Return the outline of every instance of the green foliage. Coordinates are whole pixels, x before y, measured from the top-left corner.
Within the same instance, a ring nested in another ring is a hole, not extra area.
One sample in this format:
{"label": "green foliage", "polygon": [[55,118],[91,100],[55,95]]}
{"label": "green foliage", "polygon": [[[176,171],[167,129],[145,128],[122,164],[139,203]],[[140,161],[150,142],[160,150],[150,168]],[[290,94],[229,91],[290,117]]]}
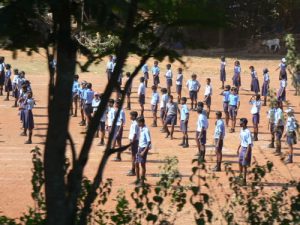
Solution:
{"label": "green foliage", "polygon": [[[238,224],[242,223],[253,224],[298,224],[300,220],[299,219],[300,212],[299,203],[299,188],[297,187],[297,195],[290,197],[289,193],[289,189],[294,189],[296,185],[299,186],[299,183],[291,182],[282,185],[281,189],[270,194],[265,189],[267,183],[268,183],[266,178],[267,174],[270,176],[273,168],[273,162],[268,161],[266,165],[262,166],[259,165],[255,162],[251,171],[250,182],[248,186],[242,186],[240,178],[232,169],[230,164],[226,166],[226,171],[229,176],[230,187],[233,192],[232,195],[226,197],[228,208],[224,212],[224,216],[228,224]],[[295,203],[295,208],[293,209],[292,203]]]}
{"label": "green foliage", "polygon": [[292,34],[288,34],[285,38],[285,43],[287,50],[286,58],[287,60],[288,65],[290,69],[290,73],[292,74],[292,84],[296,91],[296,95],[300,94],[300,58],[298,54],[297,53],[294,36]]}

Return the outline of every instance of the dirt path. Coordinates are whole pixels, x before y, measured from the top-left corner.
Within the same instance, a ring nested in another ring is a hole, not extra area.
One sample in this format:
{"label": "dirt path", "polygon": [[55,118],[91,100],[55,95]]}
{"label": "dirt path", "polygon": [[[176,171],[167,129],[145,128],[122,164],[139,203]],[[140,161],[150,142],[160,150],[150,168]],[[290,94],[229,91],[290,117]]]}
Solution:
{"label": "dirt path", "polygon": [[[3,101],[5,97],[0,97],[0,212],[12,217],[20,215],[32,202],[30,197],[31,187],[31,157],[30,150],[35,146],[43,147],[47,125],[47,90],[48,76],[45,57],[36,54],[30,57],[20,53],[17,60],[13,61],[9,52],[1,51],[1,55],[5,56],[6,62],[12,64],[13,68],[26,71],[26,77],[31,81],[37,105],[33,112],[36,126],[34,133],[32,145],[24,145],[25,138],[19,136],[21,124],[19,122],[17,109],[11,107],[14,101]],[[188,184],[188,177],[191,173],[191,161],[196,153],[196,146],[194,141],[197,113],[191,111],[191,119],[189,123],[190,131],[190,148],[184,149],[178,146],[181,140],[181,134],[177,125],[173,140],[167,139],[159,131],[161,123],[157,128],[150,127],[151,121],[150,101],[151,91],[148,87],[146,95],[146,111],[145,115],[151,132],[153,145],[149,159],[147,175],[149,184],[156,184],[158,171],[163,159],[167,156],[177,156],[179,160],[179,169],[183,177],[184,182]],[[214,112],[222,109],[222,97],[218,95],[220,91],[219,72],[219,58],[184,57],[188,67],[184,72],[184,84],[193,72],[197,73],[202,87],[200,91],[200,100],[203,100],[205,81],[207,77],[212,78],[213,94],[211,118],[209,122],[207,150],[207,168],[212,168],[215,163],[213,140],[213,136],[215,116]],[[280,159],[272,154],[272,150],[267,148],[270,136],[267,130],[267,120],[266,115],[267,107],[263,107],[261,111],[261,118],[259,141],[255,143],[253,157],[262,165],[269,160],[274,162],[275,168],[274,173],[268,177],[268,187],[271,191],[281,187],[286,182],[292,179],[300,180],[300,147],[296,145],[294,164],[285,166]],[[248,67],[254,64],[262,82],[262,71],[264,67],[269,67],[271,78],[271,87],[278,88],[278,72],[274,72],[279,62],[274,60],[246,60],[241,60],[242,75],[241,105],[238,117],[246,117],[251,120],[249,101],[251,95],[249,91],[250,85],[250,77]],[[113,193],[122,188],[128,191],[132,191],[134,178],[125,175],[130,168],[130,155],[127,151],[123,156],[123,162],[109,162],[105,171],[105,178],[113,178],[114,189]],[[105,87],[106,77],[104,72],[105,62],[91,67],[89,73],[80,74],[80,80],[92,81],[94,90],[101,92]],[[232,163],[234,171],[238,169],[236,151],[238,146],[239,128],[232,134],[227,133],[224,144],[224,156],[223,161]],[[228,179],[223,172],[216,174],[219,182],[223,184],[221,189],[216,182],[211,184],[212,196],[215,200],[213,208],[219,210],[223,208],[224,191],[229,191]],[[85,175],[92,178],[95,172],[103,151],[103,147],[96,146],[99,140],[95,140],[92,149]],[[82,127],[78,126],[80,118],[71,118],[70,128],[71,134],[76,144],[77,151],[79,151],[83,140]],[[299,121],[300,105],[299,97],[294,97],[289,81],[287,96],[295,110]],[[188,206],[184,211],[176,223],[180,224],[193,221],[192,212]],[[133,110],[139,110],[137,102],[137,93],[138,79],[135,79],[133,86],[132,105]],[[227,81],[230,85],[234,59],[230,57],[227,61]],[[126,70],[132,70],[139,60],[133,56],[128,61]],[[127,137],[130,123],[128,110],[126,112],[127,120],[123,142],[128,143]],[[162,75],[164,75],[166,62],[160,63]],[[219,219],[215,220],[215,224],[222,224],[220,212],[217,212]],[[175,76],[179,64],[173,63],[173,72]],[[183,96],[189,95],[185,87]],[[161,77],[162,85],[166,84],[165,79]],[[147,65],[152,66],[152,59]],[[283,143],[284,150],[287,147]],[[175,92],[175,87],[171,90]]]}

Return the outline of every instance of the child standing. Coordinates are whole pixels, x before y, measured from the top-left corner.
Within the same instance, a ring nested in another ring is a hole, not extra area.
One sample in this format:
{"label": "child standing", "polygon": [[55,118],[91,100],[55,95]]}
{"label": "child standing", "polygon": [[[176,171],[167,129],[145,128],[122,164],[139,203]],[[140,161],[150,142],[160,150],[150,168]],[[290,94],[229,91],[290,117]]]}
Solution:
{"label": "child standing", "polygon": [[156,85],[157,86],[160,82],[159,76],[160,72],[160,68],[158,66],[158,61],[154,61],[154,66],[152,67],[153,81],[153,85]]}
{"label": "child standing", "polygon": [[[121,108],[119,116],[118,116],[116,125],[114,139],[113,144],[113,148],[115,148],[116,144],[120,147],[122,146],[123,130],[124,124],[125,126],[126,118],[125,113],[123,109],[121,107],[121,101],[118,99],[115,103],[115,111],[117,114],[117,111]],[[116,158],[115,157],[114,161],[121,161],[121,152],[118,152]]]}
{"label": "child standing", "polygon": [[110,80],[113,70],[113,57],[111,54],[109,57],[109,61],[107,62],[106,69],[107,77],[108,81]]}
{"label": "child standing", "polygon": [[19,73],[18,69],[14,69],[14,77],[12,82],[13,96],[15,98],[15,102],[13,106],[13,107],[17,107],[18,97],[19,99],[19,93],[18,84],[20,77],[19,78]]}
{"label": "child standing", "polygon": [[282,109],[283,105],[283,102],[286,101],[286,91],[287,81],[285,79],[281,79],[280,82],[280,87],[277,94],[277,99],[279,103],[279,105]]}
{"label": "child standing", "polygon": [[76,74],[75,76],[74,74],[74,79],[72,89],[72,113],[73,117],[77,117],[78,103],[78,96],[79,96],[78,94],[80,89],[80,85],[78,81],[79,77],[80,76]]}
{"label": "child standing", "polygon": [[197,101],[197,96],[201,86],[199,82],[197,80],[197,76],[196,74],[192,74],[191,79],[187,81],[186,85],[189,91],[189,95],[191,100],[191,110],[196,109]]}
{"label": "child standing", "polygon": [[216,118],[214,135],[215,147],[215,151],[217,159],[217,163],[215,168],[213,170],[217,172],[217,171],[221,171],[222,154],[223,142],[225,134],[225,129],[224,122],[222,119],[222,112],[218,111],[216,113]]}
{"label": "child standing", "polygon": [[138,96],[139,102],[141,109],[141,116],[144,116],[144,112],[145,98],[145,94],[146,90],[144,82],[145,81],[144,77],[141,77],[140,80],[140,84],[138,90]]}
{"label": "child standing", "polygon": [[226,80],[226,71],[225,69],[226,65],[226,61],[224,56],[221,57],[220,70],[220,80],[222,83],[221,89],[224,89],[224,84]]}
{"label": "child standing", "polygon": [[240,135],[240,144],[238,148],[237,153],[239,157],[239,168],[241,176],[243,176],[243,185],[246,185],[246,179],[247,171],[247,167],[249,167],[251,163],[252,148],[253,144],[250,130],[247,128],[247,124],[248,122],[246,118],[241,118],[240,121],[240,125],[242,129],[241,128]]}
{"label": "child standing", "polygon": [[275,113],[276,111],[274,103],[271,102],[271,107],[268,112],[268,128],[270,132],[271,136],[271,143],[267,146],[270,148],[275,148],[274,142],[275,140],[275,127],[274,123],[275,119]]}
{"label": "child standing", "polygon": [[151,105],[151,109],[153,116],[153,120],[152,127],[157,127],[157,111],[160,98],[158,93],[157,92],[157,86],[153,85],[152,88],[152,92],[153,90],[152,94]]}
{"label": "child standing", "polygon": [[167,89],[168,93],[171,94],[172,80],[173,76],[171,68],[171,64],[167,64],[166,69],[167,67],[167,71],[165,75],[166,79]]}
{"label": "child standing", "polygon": [[[131,99],[130,99],[132,88],[132,81],[131,83],[126,91],[127,106],[126,108],[127,110],[131,110]],[[126,72],[126,80],[125,85],[129,80],[131,75],[130,72]]]}
{"label": "child standing", "polygon": [[284,117],[282,109],[280,107],[280,103],[277,101],[275,104],[275,109],[274,122],[274,126],[276,142],[276,146],[275,155],[279,156],[280,154],[281,156],[281,139],[283,134],[284,128]]}
{"label": "child standing", "polygon": [[[173,101],[173,97],[171,94],[169,97],[169,102],[167,103],[165,116],[164,123],[164,129],[166,132],[167,133],[166,137],[167,139],[170,135],[171,140],[173,140],[174,127],[177,123],[177,119],[178,105]],[[171,125],[171,131],[169,131],[168,126],[169,125]]]}
{"label": "child standing", "polygon": [[130,176],[135,176],[136,174],[135,169],[136,155],[138,151],[139,143],[139,127],[136,120],[138,115],[139,114],[135,111],[131,111],[133,112],[130,112],[130,118],[132,122],[131,123],[129,134],[129,140],[131,145],[132,163],[132,167],[130,171],[129,171],[127,175]]}
{"label": "child standing", "polygon": [[180,101],[181,97],[182,89],[183,77],[182,70],[183,72],[182,68],[178,68],[178,73],[176,81],[176,92],[178,96],[178,102]]}
{"label": "child standing", "polygon": [[111,131],[113,123],[115,116],[114,101],[113,99],[109,99],[108,104],[107,119],[107,128],[109,135],[111,132]]}
{"label": "child standing", "polygon": [[86,118],[86,127],[87,129],[90,124],[91,120],[93,111],[92,104],[92,103],[94,96],[94,91],[92,91],[92,84],[90,83],[89,82],[86,86],[87,89],[86,90],[84,93],[84,100],[85,98],[84,107],[84,111]]}
{"label": "child standing", "polygon": [[296,134],[297,126],[298,126],[296,120],[294,116],[294,111],[292,108],[288,108],[285,112],[286,112],[288,117],[287,120],[286,124],[284,137],[286,137],[286,142],[289,148],[289,151],[287,160],[285,162],[286,164],[293,163],[293,145],[296,144],[297,144],[297,138]]}
{"label": "child standing", "polygon": [[[162,88],[161,91],[162,95],[160,103],[160,116],[162,124],[162,125],[164,128],[164,121],[166,110],[167,103],[169,102],[169,93],[168,95],[167,90],[166,88]],[[161,130],[162,132],[166,132],[165,131],[163,127]]]}
{"label": "child standing", "polygon": [[258,127],[260,120],[260,114],[261,104],[260,95],[258,94],[253,96],[252,96],[249,102],[252,106],[251,110],[253,126],[254,132],[253,131],[254,137],[254,141],[258,141]]}
{"label": "child standing", "polygon": [[205,161],[205,157],[206,147],[205,148],[206,140],[206,133],[208,126],[208,121],[206,116],[202,113],[203,109],[204,108],[198,107],[197,110],[198,116],[196,134],[196,141],[199,153],[199,158],[201,161]]}
{"label": "child standing", "polygon": [[287,70],[286,72],[287,68],[287,62],[285,58],[282,58],[280,63],[276,70],[276,72],[279,68],[280,69],[279,78],[280,81],[282,79],[287,80]]}
{"label": "child standing", "polygon": [[27,98],[25,101],[24,105],[25,109],[24,111],[25,115],[24,124],[24,133],[26,134],[28,129],[29,132],[28,135],[28,140],[24,143],[27,144],[32,144],[32,131],[34,127],[34,123],[32,110],[34,106],[34,101],[32,97],[32,92],[30,92],[27,94]]}
{"label": "child standing", "polygon": [[3,88],[5,80],[5,62],[4,64],[5,59],[4,57],[0,57],[0,96],[4,95],[3,94]]}
{"label": "child standing", "polygon": [[86,124],[85,116],[84,115],[84,111],[85,97],[85,93],[87,88],[86,87],[87,83],[88,82],[84,81],[81,83],[81,87],[78,92],[79,94],[78,93],[80,100],[80,107],[81,119],[80,126],[85,126]]}
{"label": "child standing", "polygon": [[142,68],[142,70],[144,77],[145,87],[147,88],[148,87],[149,73],[149,69],[147,64],[144,64]]}
{"label": "child standing", "polygon": [[250,86],[251,91],[255,93],[256,94],[258,94],[260,91],[259,82],[257,74],[257,72],[256,72],[254,67],[252,66],[249,67],[249,68],[251,72],[251,88]]}
{"label": "child standing", "polygon": [[223,95],[223,110],[225,114],[225,121],[227,128],[229,124],[229,101],[230,89],[231,89],[230,85],[226,85],[225,88],[225,90],[220,94]]}
{"label": "child standing", "polygon": [[207,83],[205,89],[204,97],[204,101],[202,101],[206,104],[207,108],[207,118],[209,118],[210,111],[211,105],[211,98],[212,94],[211,79],[209,78],[207,78],[206,83]]}
{"label": "child standing", "polygon": [[241,85],[241,70],[240,63],[239,61],[235,61],[234,66],[234,75],[232,79],[233,81],[233,87],[234,85],[237,89],[237,93],[239,93],[239,89]]}
{"label": "child standing", "polygon": [[188,126],[189,116],[189,112],[186,102],[187,104],[187,99],[186,97],[182,97],[181,100],[180,121],[180,128],[183,134],[182,143],[179,145],[182,146],[183,148],[187,148],[189,147],[188,138]]}
{"label": "child standing", "polygon": [[5,87],[5,91],[7,94],[5,101],[9,101],[9,97],[10,93],[12,90],[11,73],[11,66],[10,64],[6,64],[5,67],[6,71],[5,72],[5,83],[4,81]]}
{"label": "child standing", "polygon": [[230,133],[231,133],[235,132],[236,120],[237,113],[240,105],[240,99],[238,93],[237,94],[238,90],[236,87],[232,87],[231,90],[231,92],[229,96],[229,114],[231,121],[231,126]]}
{"label": "child standing", "polygon": [[267,72],[269,72],[267,68],[266,67],[263,71],[263,83],[261,92],[261,96],[265,97],[264,98],[264,101],[263,106],[266,106],[267,98],[269,90],[269,86],[270,80],[269,73]]}
{"label": "child standing", "polygon": [[[137,120],[138,125],[140,129],[140,134],[139,138],[138,151],[136,157],[135,165],[136,167],[136,175],[137,179],[136,184],[139,185],[144,185],[144,183],[146,175],[146,164],[148,151],[150,150],[151,146],[151,141],[150,132],[148,128],[146,127],[144,118],[143,117],[139,117]],[[140,169],[139,165],[141,165],[141,170],[142,168],[141,176],[140,173]]]}

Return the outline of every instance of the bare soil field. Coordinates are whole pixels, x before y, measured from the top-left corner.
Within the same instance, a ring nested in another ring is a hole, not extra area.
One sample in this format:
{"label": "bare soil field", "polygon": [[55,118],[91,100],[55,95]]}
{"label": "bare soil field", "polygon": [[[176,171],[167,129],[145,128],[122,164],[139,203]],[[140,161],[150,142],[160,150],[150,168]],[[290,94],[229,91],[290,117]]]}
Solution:
{"label": "bare soil field", "polygon": [[[13,61],[11,52],[1,50],[0,55],[5,56],[6,62],[11,64],[13,68],[26,71],[26,78],[30,80],[33,88],[33,95],[36,101],[36,106],[33,111],[35,123],[32,145],[24,145],[25,138],[20,136],[21,128],[17,108],[12,108],[13,99],[4,102],[4,96],[0,96],[0,213],[12,217],[17,217],[32,204],[31,195],[31,170],[32,166],[30,150],[38,145],[42,150],[47,128],[47,98],[48,78],[47,61],[43,53],[30,56],[19,52],[17,59]],[[179,160],[179,170],[183,177],[183,183],[189,183],[188,178],[191,174],[192,160],[197,152],[196,144],[194,140],[196,126],[197,112],[191,112],[189,124],[189,131],[190,147],[185,149],[177,145],[181,142],[181,133],[177,125],[175,129],[174,140],[166,139],[164,134],[160,133],[161,122],[157,128],[150,127],[152,121],[150,107],[151,89],[147,88],[145,112],[146,122],[151,132],[153,147],[148,157],[147,172],[147,182],[153,186],[157,180],[157,175],[165,157],[170,156],[177,156]],[[200,90],[200,101],[204,98],[205,79],[210,77],[212,81],[213,92],[211,116],[209,120],[207,147],[207,165],[209,172],[215,165],[213,135],[215,119],[215,111],[222,110],[222,98],[219,94],[221,84],[219,80],[219,56],[213,57],[183,57],[187,67],[184,71],[184,84],[195,71],[202,86]],[[295,146],[294,164],[285,165],[279,157],[273,156],[273,150],[266,147],[271,139],[268,131],[267,114],[268,107],[262,107],[261,114],[261,122],[259,126],[259,141],[254,143],[253,158],[260,164],[265,164],[268,160],[274,162],[274,170],[268,178],[267,190],[271,192],[282,187],[282,185],[291,180],[300,181],[300,144]],[[277,67],[280,60],[255,58],[247,59],[246,55],[240,58],[242,70],[242,89],[240,94],[241,102],[238,118],[244,117],[248,118],[250,128],[252,129],[249,100],[252,94],[250,90],[250,79],[249,65],[255,66],[260,78],[260,86],[262,82],[262,72],[265,67],[269,68],[271,80],[271,87],[278,89],[279,85]],[[125,176],[130,168],[130,154],[127,150],[122,156],[122,162],[109,161],[105,170],[105,178],[113,178],[113,188],[112,197],[121,188],[126,190],[129,194],[134,188],[134,177]],[[223,224],[221,210],[225,205],[224,195],[230,192],[228,180],[223,167],[223,171],[214,175],[218,178],[210,183],[211,188],[212,206],[215,215],[214,224]],[[105,63],[105,60],[97,66],[93,65],[87,73],[78,72],[81,81],[85,80],[93,83],[93,89],[99,92],[103,90],[106,84]],[[232,163],[233,170],[238,170],[236,150],[239,144],[239,127],[235,133],[226,133],[223,151],[223,162]],[[96,144],[100,141],[95,139],[85,173],[86,177],[93,178],[104,149]],[[80,117],[71,118],[70,125],[71,134],[76,144],[77,151],[79,151],[84,137],[84,128],[79,126]],[[288,78],[287,98],[295,110],[297,119],[300,120],[300,96],[294,96],[294,90]],[[185,207],[176,224],[193,223],[193,212],[191,207]],[[133,85],[132,104],[132,109],[139,111],[139,106],[137,102],[137,90],[140,79],[136,78]],[[231,78],[233,74],[233,65],[235,58],[227,58],[227,83],[231,84]],[[138,62],[138,57],[132,56],[128,59],[125,71],[131,71]],[[130,124],[129,111],[125,111],[127,120],[126,122],[123,143],[128,143],[128,132]],[[160,63],[161,73],[161,87],[165,85],[164,76],[166,61]],[[177,62],[171,65],[176,78],[176,70],[181,65]],[[184,87],[182,96],[188,96],[188,91]],[[154,60],[149,60],[148,64],[151,68]],[[283,152],[287,151],[287,147],[283,142]],[[207,173],[208,177],[212,175],[212,171]],[[172,90],[175,96],[175,86]]]}

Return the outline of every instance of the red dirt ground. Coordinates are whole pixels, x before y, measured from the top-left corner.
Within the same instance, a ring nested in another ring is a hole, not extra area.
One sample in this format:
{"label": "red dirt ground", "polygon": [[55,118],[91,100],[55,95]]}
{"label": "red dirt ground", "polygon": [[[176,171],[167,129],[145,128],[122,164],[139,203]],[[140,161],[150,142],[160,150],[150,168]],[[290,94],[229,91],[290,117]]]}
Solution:
{"label": "red dirt ground", "polygon": [[[32,205],[30,180],[32,167],[30,150],[36,146],[43,148],[47,126],[47,100],[48,72],[46,68],[46,58],[38,53],[28,57],[25,53],[19,53],[17,60],[12,60],[12,54],[7,51],[1,51],[1,55],[5,56],[6,62],[11,64],[13,68],[26,71],[26,77],[31,81],[37,105],[33,111],[36,128],[34,132],[32,145],[24,145],[25,138],[20,136],[21,130],[17,110],[12,108],[13,100],[3,101],[5,97],[0,97],[0,213],[12,217],[16,217],[26,210],[27,206]],[[194,137],[197,116],[196,112],[191,112],[191,118],[189,124],[190,148],[184,149],[178,146],[181,140],[181,134],[176,126],[174,140],[167,139],[159,132],[160,126],[156,128],[150,127],[151,121],[150,103],[151,91],[148,87],[146,95],[146,118],[151,132],[153,147],[149,156],[148,171],[148,184],[154,184],[157,180],[156,175],[159,171],[163,159],[167,156],[177,156],[179,160],[179,169],[184,178],[184,182],[188,184],[188,177],[191,173],[191,162],[197,152]],[[218,95],[220,91],[219,70],[219,61],[218,56],[209,58],[205,57],[184,57],[188,68],[184,69],[184,83],[189,78],[192,72],[197,73],[202,87],[200,91],[200,100],[203,100],[205,81],[207,77],[211,77],[213,89],[212,112],[209,121],[207,152],[207,168],[212,168],[215,163],[213,140],[213,135],[215,116],[213,111],[222,110],[222,97]],[[272,150],[267,148],[270,137],[267,128],[267,121],[266,114],[268,107],[263,107],[261,111],[261,118],[259,141],[255,142],[253,156],[261,165],[269,160],[273,162],[275,166],[273,173],[266,178],[269,184],[267,188],[270,192],[281,187],[285,183],[292,179],[299,182],[300,176],[300,149],[298,144],[295,149],[294,163],[286,166],[280,159],[272,154]],[[262,71],[264,67],[269,67],[271,78],[271,87],[278,88],[278,74],[275,70],[279,62],[278,60],[244,59],[240,59],[242,70],[242,80],[241,105],[238,116],[251,118],[248,102],[251,96],[250,87],[250,74],[248,68],[251,64],[255,66],[262,83]],[[109,161],[105,171],[105,178],[113,178],[113,196],[118,189],[122,188],[129,192],[134,188],[133,182],[134,178],[125,175],[130,168],[130,153],[123,153],[123,162],[115,162]],[[221,210],[224,206],[224,196],[229,190],[229,184],[224,172],[216,174],[218,181],[211,181],[211,196],[214,200],[212,207],[216,216],[213,224],[224,224],[221,214]],[[79,73],[80,79],[92,82],[94,90],[101,92],[106,85],[105,62],[97,66],[92,66],[89,73]],[[239,127],[234,134],[226,133],[223,162],[231,162],[234,170],[238,170],[236,151],[239,144]],[[92,179],[95,172],[104,148],[97,146],[98,140],[95,140],[93,145],[85,175]],[[71,118],[70,129],[78,152],[83,140],[82,127],[78,126],[80,118]],[[289,81],[287,96],[295,110],[297,119],[299,120],[300,106],[299,97],[294,96],[294,92]],[[175,224],[193,223],[193,213],[190,207],[186,207]],[[137,101],[137,95],[138,79],[135,79],[133,86],[132,105],[133,110],[140,110]],[[231,85],[234,58],[227,58],[227,82]],[[128,59],[128,65],[126,69],[130,71],[138,62],[138,58],[133,56]],[[127,136],[130,122],[128,110],[126,111],[127,121],[125,128],[124,143],[128,143]],[[173,63],[173,72],[175,76],[180,63]],[[164,76],[166,62],[159,63]],[[188,91],[185,87],[183,96],[187,96]],[[152,66],[153,60],[149,60],[148,66]],[[166,80],[161,76],[162,86]],[[284,152],[287,146],[283,143]],[[213,175],[209,171],[208,176]],[[223,184],[221,188],[218,182]]]}

